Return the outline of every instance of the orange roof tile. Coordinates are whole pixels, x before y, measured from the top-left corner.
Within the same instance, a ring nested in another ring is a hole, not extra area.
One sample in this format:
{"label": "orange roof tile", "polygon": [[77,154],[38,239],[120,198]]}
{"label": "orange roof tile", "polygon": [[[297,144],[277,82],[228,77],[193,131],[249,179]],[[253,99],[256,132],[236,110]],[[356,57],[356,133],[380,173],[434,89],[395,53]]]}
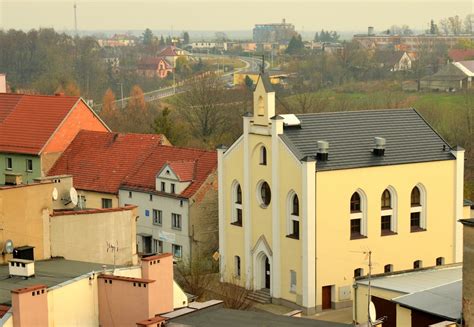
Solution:
{"label": "orange roof tile", "polygon": [[182,50],[174,46],[166,46],[158,55],[158,56],[165,57],[178,56],[177,50],[181,50],[180,51]]}
{"label": "orange roof tile", "polygon": [[172,161],[167,163],[168,165],[178,177],[181,182],[192,181],[194,178],[196,167],[196,160],[182,160],[178,161]]}
{"label": "orange roof tile", "polygon": [[69,174],[73,175],[74,181],[74,185],[77,189],[108,193],[117,194],[120,185],[136,167],[140,167],[144,159],[157,147],[166,148],[170,146],[160,146],[164,139],[163,135],[151,134],[121,134],[117,133],[88,131],[82,130],[78,134],[47,174],[51,176],[65,174]]}
{"label": "orange roof tile", "polygon": [[48,141],[69,113],[76,105],[80,101],[80,97],[74,96],[44,96],[34,95],[12,94],[5,93],[0,95],[0,151],[5,152],[35,154],[39,154]]}
{"label": "orange roof tile", "polygon": [[448,53],[448,57],[452,60],[457,62],[467,60],[474,59],[474,49],[469,49],[465,50],[461,49],[450,49]]}
{"label": "orange roof tile", "polygon": [[[211,174],[216,170],[217,164],[217,156],[216,151],[209,151],[197,149],[168,146],[160,146],[153,149],[143,161],[141,165],[136,167],[134,171],[127,176],[122,184],[124,188],[133,188],[145,191],[156,191],[156,186],[155,182],[156,176],[164,166],[170,162],[176,162],[176,167],[179,167],[177,174],[182,173],[185,178],[190,177],[189,162],[194,162],[194,170],[191,183],[179,196],[186,198],[192,197]],[[180,160],[183,164],[177,164]]]}

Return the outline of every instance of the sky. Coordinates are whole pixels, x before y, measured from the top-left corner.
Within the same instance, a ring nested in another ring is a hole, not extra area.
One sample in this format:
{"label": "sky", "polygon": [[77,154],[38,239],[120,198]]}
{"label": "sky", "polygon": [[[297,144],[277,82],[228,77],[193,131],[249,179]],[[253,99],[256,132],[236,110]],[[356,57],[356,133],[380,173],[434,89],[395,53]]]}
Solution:
{"label": "sky", "polygon": [[[78,29],[82,31],[113,30],[143,30],[148,27],[153,30],[194,31],[250,31],[256,23],[280,22],[285,17],[287,22],[293,23],[298,31],[317,31],[323,28],[340,31],[365,31],[369,25],[374,26],[376,31],[381,31],[393,25],[407,24],[414,30],[426,30],[432,18],[436,21],[444,17],[458,15],[463,18],[473,11],[474,0],[446,0],[440,1],[418,0],[370,0],[366,1],[346,0],[298,0],[294,1],[268,0],[141,0],[132,1],[114,0],[76,0],[77,8]],[[26,30],[42,27],[53,27],[58,30],[74,30],[74,0],[51,0],[47,1],[37,0],[0,0],[0,28],[7,29],[13,28]]]}

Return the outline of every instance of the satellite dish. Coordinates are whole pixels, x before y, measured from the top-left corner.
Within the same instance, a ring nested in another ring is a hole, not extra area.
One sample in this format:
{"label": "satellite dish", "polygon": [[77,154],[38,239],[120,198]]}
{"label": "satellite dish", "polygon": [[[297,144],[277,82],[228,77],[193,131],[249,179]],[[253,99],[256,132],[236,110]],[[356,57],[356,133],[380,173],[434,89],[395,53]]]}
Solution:
{"label": "satellite dish", "polygon": [[369,305],[369,317],[371,322],[373,322],[377,320],[376,315],[376,309],[374,303],[371,301]]}
{"label": "satellite dish", "polygon": [[75,207],[78,203],[78,194],[75,188],[73,187],[72,186],[69,192],[70,200],[71,202]]}
{"label": "satellite dish", "polygon": [[4,248],[4,252],[8,253],[9,254],[13,253],[14,248],[13,243],[11,240],[7,240],[5,243]]}
{"label": "satellite dish", "polygon": [[52,194],[52,198],[55,202],[58,198],[58,192],[57,188],[53,188]]}

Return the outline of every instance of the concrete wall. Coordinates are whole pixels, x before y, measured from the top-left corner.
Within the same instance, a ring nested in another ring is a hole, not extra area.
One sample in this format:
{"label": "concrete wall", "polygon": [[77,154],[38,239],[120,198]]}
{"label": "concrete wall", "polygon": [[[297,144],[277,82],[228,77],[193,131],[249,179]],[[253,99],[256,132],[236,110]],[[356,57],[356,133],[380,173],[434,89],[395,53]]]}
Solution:
{"label": "concrete wall", "polygon": [[[152,235],[152,240],[160,240],[160,234],[163,245],[163,252],[172,253],[172,244],[182,245],[182,249],[183,257],[188,257],[190,253],[189,216],[189,206],[187,200],[173,197],[162,196],[154,194],[151,202],[149,193],[132,191],[132,196],[130,199],[128,190],[119,190],[120,205],[131,204],[138,206],[139,216],[137,223],[137,233]],[[180,230],[172,228],[171,213],[181,214],[182,226]],[[153,224],[153,209],[162,210],[162,225],[160,226]],[[141,236],[137,236],[138,250],[140,252],[144,251],[144,247]],[[163,238],[163,232],[168,233],[171,239],[169,240]]]}
{"label": "concrete wall", "polygon": [[[78,195],[86,197],[85,198],[85,206],[86,208],[90,208],[97,209],[102,208],[102,199],[104,198],[113,200],[112,201],[112,208],[116,208],[119,207],[119,203],[118,196],[115,194],[87,191],[78,189]],[[126,204],[130,204],[127,201]]]}
{"label": "concrete wall", "polygon": [[[36,260],[45,259],[50,257],[49,239],[49,216],[52,211],[52,203],[51,196],[54,183],[43,183],[1,188],[0,189],[0,222],[2,231],[0,241],[0,246],[4,246],[6,240],[11,239],[15,247],[27,245],[34,246],[34,254]],[[0,262],[7,262],[11,255],[4,255],[0,260]]]}
{"label": "concrete wall", "polygon": [[18,289],[12,291],[13,324],[14,327],[43,326],[47,325],[48,322],[47,297],[46,285],[35,286]]}
{"label": "concrete wall", "polygon": [[[54,214],[51,218],[50,228],[51,232],[51,255],[65,257],[66,259],[92,262],[108,264],[114,264],[114,252],[115,254],[115,264],[119,265],[136,264],[138,260],[136,250],[136,218],[137,216],[135,207],[128,207],[128,208],[58,212]],[[118,248],[115,253],[112,247]]]}
{"label": "concrete wall", "polygon": [[[22,175],[22,183],[25,184],[32,183],[34,179],[42,176],[41,161],[39,156],[18,154],[0,153],[0,185],[5,184],[5,173],[16,173]],[[31,172],[27,170],[26,162],[28,158],[33,161],[33,169]],[[12,158],[12,170],[6,170],[6,158]]]}
{"label": "concrete wall", "polygon": [[474,227],[465,224],[463,227],[464,243],[463,273],[463,314],[465,321],[465,326],[470,327],[474,326],[474,257]]}

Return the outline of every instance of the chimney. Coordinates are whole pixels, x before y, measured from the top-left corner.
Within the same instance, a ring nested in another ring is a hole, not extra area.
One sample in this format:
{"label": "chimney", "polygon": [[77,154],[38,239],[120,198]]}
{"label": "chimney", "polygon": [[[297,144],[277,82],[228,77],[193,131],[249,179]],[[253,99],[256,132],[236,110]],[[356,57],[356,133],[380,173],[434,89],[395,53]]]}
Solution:
{"label": "chimney", "polygon": [[374,147],[373,151],[374,155],[379,156],[384,156],[386,142],[385,138],[379,137],[374,137]]}
{"label": "chimney", "polygon": [[32,326],[48,326],[48,312],[47,289],[46,285],[35,285],[33,286],[17,289],[11,291],[12,295],[13,319],[13,327]]}
{"label": "chimney", "polygon": [[150,284],[149,289],[151,296],[149,303],[152,312],[158,314],[173,311],[173,285],[174,281],[173,270],[173,256],[169,253],[165,253],[163,254],[142,258],[141,266],[142,274],[142,278],[154,280],[155,282]]}
{"label": "chimney", "polygon": [[1,73],[0,74],[0,93],[6,93],[6,75]]}
{"label": "chimney", "polygon": [[65,95],[64,92],[57,92],[56,91],[55,96],[64,96]]}
{"label": "chimney", "polygon": [[317,142],[318,146],[318,151],[316,157],[318,161],[326,161],[328,160],[328,156],[329,144],[327,141],[319,141]]}

